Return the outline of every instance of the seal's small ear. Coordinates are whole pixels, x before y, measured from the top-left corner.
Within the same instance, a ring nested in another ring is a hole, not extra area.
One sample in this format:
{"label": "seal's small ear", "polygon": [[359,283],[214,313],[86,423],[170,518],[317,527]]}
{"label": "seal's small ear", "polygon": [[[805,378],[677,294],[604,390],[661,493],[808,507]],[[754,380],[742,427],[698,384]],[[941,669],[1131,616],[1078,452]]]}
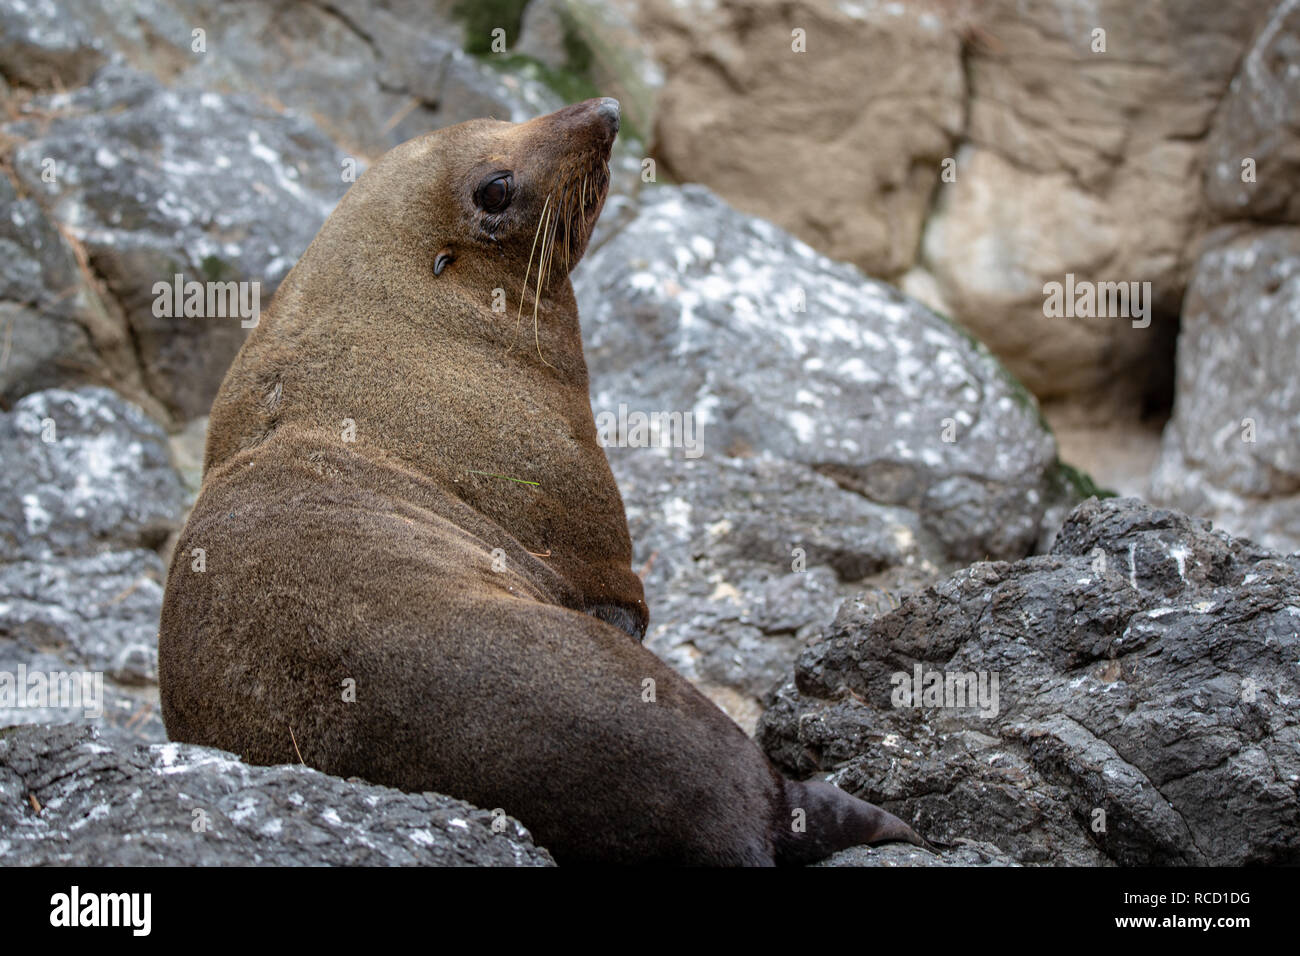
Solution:
{"label": "seal's small ear", "polygon": [[436,256],[434,262],[434,275],[439,277],[447,265],[454,261],[455,257],[454,253],[450,247],[444,247]]}

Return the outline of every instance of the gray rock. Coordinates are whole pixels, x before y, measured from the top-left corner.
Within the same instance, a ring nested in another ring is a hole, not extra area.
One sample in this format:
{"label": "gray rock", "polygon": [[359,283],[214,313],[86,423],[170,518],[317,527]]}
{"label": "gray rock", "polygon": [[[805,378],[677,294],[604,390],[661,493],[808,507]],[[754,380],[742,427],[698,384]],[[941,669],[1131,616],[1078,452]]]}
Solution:
{"label": "gray rock", "polygon": [[1300,382],[1296,375],[1296,358],[1300,353],[1300,229],[1283,227],[1253,232],[1210,247],[1199,259],[1184,306],[1177,358],[1177,396],[1171,420],[1164,433],[1160,458],[1152,477],[1151,496],[1155,501],[1210,518],[1234,534],[1246,535],[1267,546],[1286,551],[1300,549]]}
{"label": "gray rock", "polygon": [[1009,867],[1020,866],[1017,862],[991,844],[965,840],[961,840],[953,847],[936,854],[908,844],[895,843],[876,846],[860,846],[841,851],[813,866],[824,867],[969,867],[978,866]]}
{"label": "gray rock", "polygon": [[145,400],[124,317],[100,297],[87,272],[80,267],[73,248],[34,201],[20,197],[8,177],[0,175],[0,399],[10,404],[29,392],[71,382],[89,382],[115,386],[136,398]]}
{"label": "gray rock", "polygon": [[[269,89],[283,104],[311,115],[339,140],[373,157],[412,137],[440,127],[485,116],[518,121],[553,110],[562,102],[534,76],[496,70],[462,51],[462,29],[450,17],[424,4],[377,4],[364,0],[337,0],[333,3],[284,5],[266,0],[242,5],[203,20],[209,31],[209,48],[218,55],[194,59],[193,72],[183,77],[183,84],[208,87],[228,81],[238,90]],[[197,0],[181,0],[175,4],[193,18],[203,5]],[[279,36],[283,43],[267,44],[267,35]],[[293,61],[294,69],[285,69],[286,55]]]}
{"label": "gray rock", "polygon": [[[21,183],[84,246],[95,271],[101,275],[128,318],[148,388],[178,416],[189,417],[204,413],[245,333],[240,316],[156,317],[156,283],[171,284],[178,273],[187,281],[260,282],[261,309],[346,189],[340,171],[341,152],[310,122],[278,113],[247,96],[167,89],[148,76],[111,66],[101,69],[90,86],[37,100],[34,108],[54,113],[53,120],[25,120],[5,126],[5,132],[24,141],[14,154],[14,170]],[[41,178],[43,158],[55,159],[57,178],[52,184]]]}
{"label": "gray rock", "polygon": [[0,561],[0,674],[17,681],[21,672],[58,682],[58,675],[86,675],[103,695],[89,708],[75,698],[5,700],[0,703],[0,723],[93,722],[114,739],[164,741],[156,684],[156,637],[165,571],[156,549],[179,526],[187,500],[178,475],[170,464],[166,434],[137,408],[105,388],[87,387],[72,391],[53,389],[28,395],[0,419]]}
{"label": "gray rock", "polygon": [[[826,623],[839,598],[860,590],[863,579],[891,588],[922,585],[959,562],[984,557],[1021,558],[1049,528],[1059,498],[1054,441],[1037,417],[1035,406],[988,353],[936,315],[847,265],[832,262],[772,225],[732,210],[702,187],[657,187],[645,193],[638,214],[580,263],[575,277],[596,413],[693,413],[703,439],[699,458],[688,458],[685,449],[607,448],[627,504],[638,563],[649,563],[650,645],[690,675],[755,694],[779,675],[793,650]],[[793,572],[798,547],[803,549],[808,573]]]}
{"label": "gray rock", "polygon": [[[167,741],[156,684],[119,683],[101,672],[87,670],[70,647],[57,644],[49,648],[34,647],[27,641],[8,638],[9,616],[7,609],[0,618],[0,682],[13,685],[12,698],[7,685],[0,694],[0,726],[38,724],[81,725],[96,728],[108,741],[136,743],[161,743]],[[155,606],[147,618],[156,631],[159,608]],[[0,593],[7,586],[0,565]]]}
{"label": "gray rock", "polygon": [[[797,775],[831,772],[837,785],[888,807],[933,840],[973,839],[991,842],[1022,863],[1235,865],[1300,861],[1300,690],[1300,556],[1284,558],[1211,529],[1206,522],[1125,499],[1086,502],[1073,511],[1050,554],[1011,563],[979,563],[879,614],[848,601],[823,639],[802,652],[792,680],[771,696],[758,737],[775,762]],[[916,669],[999,678],[996,706],[979,709],[956,699],[906,707],[894,698],[897,674],[909,688]]]}
{"label": "gray rock", "polygon": [[[86,290],[79,282],[73,256],[54,227],[33,201],[20,199],[8,178],[0,175],[0,327],[7,343],[0,366],[0,393],[10,402],[35,389],[59,383],[51,379],[60,360],[88,366],[95,361],[87,330],[74,320],[72,299]],[[48,319],[41,313],[52,312]]]}
{"label": "gray rock", "polygon": [[[872,502],[916,511],[948,560],[1024,555],[1037,540],[1055,463],[1055,446],[1028,399],[985,351],[926,308],[843,264],[833,262],[767,222],[735,212],[702,187],[660,187],[647,194],[638,216],[582,265],[576,286],[587,342],[595,409],[692,410],[703,429],[705,457],[742,457],[762,453],[804,464]],[[952,442],[943,441],[946,419],[952,419]]]}
{"label": "gray rock", "polygon": [[[1278,2],[1251,46],[1216,113],[1207,141],[1205,192],[1210,208],[1222,218],[1300,222],[1300,193],[1295,188],[1300,176],[1300,97],[1296,93],[1300,71],[1300,4],[1294,0]],[[1253,181],[1243,181],[1243,163],[1246,159],[1253,162]]]}
{"label": "gray rock", "polygon": [[410,794],[357,781],[347,781],[300,766],[253,767],[222,751],[178,744],[143,746],[109,742],[87,729],[31,727],[0,732],[0,860],[7,865],[155,866],[228,865],[480,865],[525,866],[551,865],[551,858],[518,822],[437,794]]}
{"label": "gray rock", "polygon": [[[484,116],[517,120],[548,112],[559,103],[558,97],[525,70],[501,71],[462,52],[462,28],[449,16],[448,4],[340,0],[287,4],[270,0],[214,5],[206,0],[42,0],[39,4],[0,0],[0,21],[8,41],[0,47],[0,71],[31,87],[50,88],[56,77],[65,89],[81,85],[105,62],[123,63],[153,74],[168,85],[186,89],[247,93],[310,118],[356,158],[373,158],[408,138],[450,124]],[[194,30],[202,30],[202,49],[197,51]]]}
{"label": "gray rock", "polygon": [[520,38],[514,49],[517,53],[531,57],[553,69],[563,69],[569,65],[571,38],[577,30],[567,0],[530,0],[524,9],[521,23]]}
{"label": "gray rock", "polygon": [[34,651],[55,648],[67,664],[102,673],[117,683],[140,686],[157,683],[157,629],[166,572],[158,555],[151,550],[106,552],[88,557],[75,557],[46,562],[32,561],[0,564],[0,636]]}
{"label": "gray rock", "polygon": [[7,463],[0,471],[0,561],[37,560],[137,547],[156,548],[179,526],[185,502],[180,480],[170,462],[166,434],[137,408],[105,388],[85,387],[73,390],[53,389],[26,396],[7,414],[0,414],[0,459]]}
{"label": "gray rock", "polygon": [[0,5],[0,72],[12,82],[39,89],[67,88],[82,85],[106,60],[104,45],[84,21],[67,15],[67,4],[54,0],[4,0]]}
{"label": "gray rock", "polygon": [[[644,567],[651,619],[645,643],[693,681],[734,689],[757,699],[780,677],[805,643],[828,624],[843,596],[861,591],[863,579],[892,590],[918,587],[938,576],[940,570],[927,559],[917,514],[906,509],[875,504],[801,465],[766,456],[742,459],[724,457],[674,461],[667,450],[612,448],[608,452],[625,501],[638,566]],[[745,715],[726,707],[744,725]]]}

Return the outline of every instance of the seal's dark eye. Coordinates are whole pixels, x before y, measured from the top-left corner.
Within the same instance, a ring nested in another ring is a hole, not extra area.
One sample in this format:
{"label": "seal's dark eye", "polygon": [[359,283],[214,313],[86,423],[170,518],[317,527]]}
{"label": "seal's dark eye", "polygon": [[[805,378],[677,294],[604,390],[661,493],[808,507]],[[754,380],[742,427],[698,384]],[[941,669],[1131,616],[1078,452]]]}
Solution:
{"label": "seal's dark eye", "polygon": [[477,203],[485,212],[494,213],[502,211],[512,199],[512,177],[508,174],[493,176],[480,185],[477,194]]}

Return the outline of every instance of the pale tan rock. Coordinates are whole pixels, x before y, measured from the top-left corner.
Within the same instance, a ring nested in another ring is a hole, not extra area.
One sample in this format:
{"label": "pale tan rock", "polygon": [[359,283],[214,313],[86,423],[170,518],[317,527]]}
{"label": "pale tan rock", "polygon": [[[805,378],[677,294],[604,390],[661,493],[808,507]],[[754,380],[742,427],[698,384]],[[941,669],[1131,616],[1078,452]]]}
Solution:
{"label": "pale tan rock", "polygon": [[[1271,0],[1134,4],[1107,0],[1088,7],[1049,0],[987,3],[968,37],[969,123],[956,183],[941,183],[933,212],[926,224],[919,267],[932,275],[938,297],[1043,400],[1066,399],[1095,408],[1100,419],[1128,410],[1136,415],[1167,384],[1175,319],[1199,236],[1209,219],[1201,187],[1205,136],[1246,48],[1273,6]],[[1136,329],[1125,317],[1049,319],[1044,316],[1045,284],[1064,281],[1067,274],[1088,282],[1150,282],[1153,305],[1150,326]],[[1098,29],[1104,30],[1105,51],[1093,51]]]}
{"label": "pale tan rock", "polygon": [[[674,179],[706,183],[736,207],[776,222],[833,257],[853,262],[876,276],[893,277],[903,274],[914,260],[921,227],[944,157],[950,157],[963,120],[963,86],[959,37],[946,21],[923,7],[870,3],[686,2],[648,0],[639,7],[639,24],[665,70],[653,138],[655,153]],[[805,30],[807,52],[792,52],[793,30]]]}
{"label": "pale tan rock", "polygon": [[[1287,44],[1294,0],[1166,0],[1140,4],[1119,0],[1082,4],[1062,0],[912,1],[646,0],[638,5],[638,24],[666,73],[655,124],[654,151],[672,177],[705,183],[740,208],[779,223],[823,251],[895,282],[955,318],[988,344],[1041,399],[1074,401],[1104,419],[1168,399],[1176,319],[1198,240],[1219,214],[1209,206],[1242,203],[1207,178],[1207,141],[1226,156],[1251,145],[1280,170],[1296,162],[1289,132],[1267,129],[1263,116],[1290,116],[1283,92],[1293,51]],[[1123,317],[1047,320],[1042,287],[1069,274],[1090,282],[1150,282],[1153,302],[1150,326],[1137,330]],[[1241,69],[1251,69],[1236,100],[1267,92],[1266,109],[1225,116],[1228,87]],[[808,53],[790,53],[791,29],[807,30]],[[959,154],[956,182],[940,179],[942,161]],[[1274,208],[1277,196],[1261,193],[1252,202]]]}
{"label": "pale tan rock", "polygon": [[[1192,227],[1188,218],[1160,224],[1165,241],[1153,237],[1150,245],[1132,249],[1131,234],[1143,226],[1125,221],[1115,204],[1079,187],[1067,172],[1032,173],[988,150],[966,147],[959,156],[957,182],[943,186],[924,238],[922,262],[933,277],[937,295],[951,308],[951,314],[988,345],[1034,393],[1045,399],[1090,393],[1114,387],[1117,373],[1132,373],[1164,339],[1159,324],[1167,322],[1167,313],[1154,314],[1149,328],[1135,328],[1133,317],[1050,317],[1044,312],[1046,282],[1064,282],[1068,273],[1083,281],[1150,281],[1155,302],[1176,294],[1180,249],[1170,247]],[[1166,197],[1169,211],[1195,209],[1196,181],[1183,177],[1191,204],[1177,194]],[[1136,402],[1141,392],[1139,380],[1126,397]]]}

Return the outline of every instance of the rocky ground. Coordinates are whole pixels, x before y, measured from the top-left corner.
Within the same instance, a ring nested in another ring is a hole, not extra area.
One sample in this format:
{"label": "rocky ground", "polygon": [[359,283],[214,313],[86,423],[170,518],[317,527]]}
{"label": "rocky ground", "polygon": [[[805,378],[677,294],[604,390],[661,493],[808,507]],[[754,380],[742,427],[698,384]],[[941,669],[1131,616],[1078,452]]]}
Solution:
{"label": "rocky ground", "polygon": [[[1162,865],[1292,863],[1300,852],[1300,681],[1295,664],[1300,647],[1300,555],[1285,557],[1210,529],[1208,523],[1127,499],[1091,500],[1074,509],[1049,553],[1015,562],[978,562],[881,614],[859,601],[846,601],[831,626],[800,653],[792,679],[772,693],[757,736],[773,760],[793,774],[829,773],[840,786],[899,812],[933,840],[989,840],[1021,863]],[[987,696],[898,700],[899,686],[912,690],[917,673],[998,677]]]}
{"label": "rocky ground", "polygon": [[[210,3],[199,0],[0,0],[0,673],[102,673],[102,707],[1,707],[0,863],[550,863],[517,823],[435,794],[407,795],[294,767],[252,768],[218,752],[167,743],[157,707],[156,630],[169,547],[197,487],[207,407],[244,333],[239,323],[155,316],[153,285],[174,277],[261,282],[264,304],[351,181],[389,147],[427,129],[484,114],[519,120],[583,96],[612,93],[625,105],[612,197],[575,278],[597,411],[691,411],[702,430],[702,448],[610,447],[653,617],[646,642],[729,711],[789,773],[824,775],[907,818],[942,847],[848,850],[829,865],[1175,864],[1297,862],[1299,562],[1300,394],[1300,201],[1295,200],[1300,0],[1102,6],[1110,54],[1090,49],[1092,24],[1071,2],[866,4],[547,0],[469,5],[447,0]],[[1153,282],[1153,323],[1044,318],[1042,286],[1065,275]],[[938,703],[895,707],[891,677],[921,671],[999,678],[996,714]],[[1064,461],[1087,465],[1103,485],[1153,501],[1088,499],[1098,488]],[[790,53],[791,24],[807,31],[812,54]],[[503,23],[510,51],[492,54],[486,34]],[[655,158],[656,183],[640,177],[642,155]]]}
{"label": "rocky ground", "polygon": [[554,863],[517,821],[437,794],[407,794],[361,781],[336,779],[302,766],[250,767],[229,753],[169,743],[151,747],[108,743],[93,729],[62,728],[15,728],[0,732],[0,858],[6,865],[158,866],[249,865],[473,865],[546,866]]}

